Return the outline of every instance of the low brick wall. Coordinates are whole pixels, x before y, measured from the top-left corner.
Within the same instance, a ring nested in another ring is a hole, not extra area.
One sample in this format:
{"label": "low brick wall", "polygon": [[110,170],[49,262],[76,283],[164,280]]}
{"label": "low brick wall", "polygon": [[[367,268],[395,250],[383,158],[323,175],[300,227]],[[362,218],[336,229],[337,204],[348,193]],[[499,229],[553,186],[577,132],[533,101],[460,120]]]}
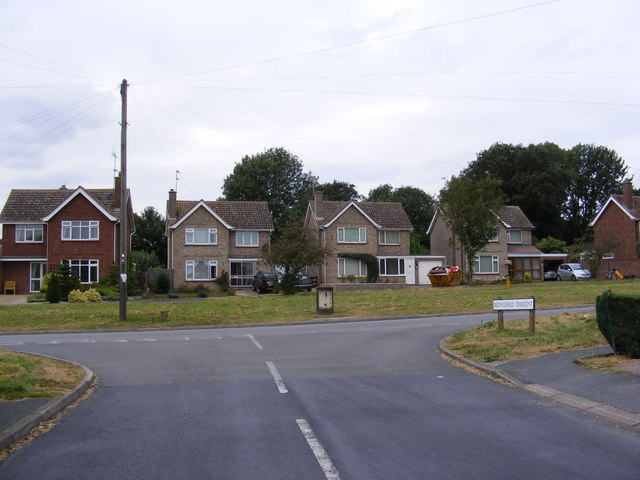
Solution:
{"label": "low brick wall", "polygon": [[342,291],[365,290],[378,290],[395,289],[418,288],[430,288],[432,285],[411,285],[399,283],[334,283],[332,284],[322,284],[322,286],[330,286],[334,288],[334,291]]}

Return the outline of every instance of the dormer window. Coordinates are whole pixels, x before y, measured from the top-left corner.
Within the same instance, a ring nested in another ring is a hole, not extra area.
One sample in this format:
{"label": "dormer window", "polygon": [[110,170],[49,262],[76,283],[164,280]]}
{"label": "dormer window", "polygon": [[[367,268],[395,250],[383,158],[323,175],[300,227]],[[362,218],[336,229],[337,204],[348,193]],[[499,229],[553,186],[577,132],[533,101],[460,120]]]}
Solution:
{"label": "dormer window", "polygon": [[507,233],[507,239],[508,243],[513,244],[521,244],[522,242],[522,231],[520,230],[508,230]]}
{"label": "dormer window", "polygon": [[62,240],[99,240],[99,221],[62,221]]}

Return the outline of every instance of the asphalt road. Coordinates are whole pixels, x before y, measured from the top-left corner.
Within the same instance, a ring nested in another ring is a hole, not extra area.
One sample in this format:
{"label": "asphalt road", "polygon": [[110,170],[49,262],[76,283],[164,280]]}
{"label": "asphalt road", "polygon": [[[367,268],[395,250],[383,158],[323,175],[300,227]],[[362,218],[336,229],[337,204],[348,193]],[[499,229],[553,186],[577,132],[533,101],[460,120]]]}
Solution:
{"label": "asphalt road", "polygon": [[93,370],[99,378],[98,388],[88,399],[64,416],[56,428],[16,452],[0,465],[0,479],[325,479],[638,479],[640,470],[640,436],[603,420],[457,368],[437,354],[438,340],[454,332],[493,318],[487,314],[365,322],[269,327],[104,333],[16,335],[0,336],[0,348],[40,353],[79,362]]}

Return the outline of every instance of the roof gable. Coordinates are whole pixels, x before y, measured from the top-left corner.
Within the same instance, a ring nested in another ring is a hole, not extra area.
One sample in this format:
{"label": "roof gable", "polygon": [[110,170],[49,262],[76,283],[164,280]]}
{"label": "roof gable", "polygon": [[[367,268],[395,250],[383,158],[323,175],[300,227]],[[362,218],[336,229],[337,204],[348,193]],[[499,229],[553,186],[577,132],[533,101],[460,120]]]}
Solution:
{"label": "roof gable", "polygon": [[119,209],[115,209],[115,193],[113,189],[84,189],[80,187],[74,190],[64,188],[56,189],[12,189],[0,215],[0,223],[37,223],[44,222],[63,206],[69,202],[72,196],[82,195],[86,198],[108,218],[116,221],[119,217]]}
{"label": "roof gable", "polygon": [[65,207],[73,201],[76,197],[81,196],[85,198],[98,210],[106,217],[111,221],[117,221],[117,217],[116,217],[109,212],[99,203],[91,196],[81,187],[78,187],[74,192],[61,203],[48,215],[43,218],[43,221],[47,222],[57,214]]}
{"label": "roof gable", "polygon": [[[589,226],[593,227],[600,218],[607,208],[609,206],[617,206],[621,210],[632,220],[636,221],[638,218],[634,215],[632,211],[625,206],[622,200],[622,196],[617,195],[613,195],[609,197],[609,198],[598,212],[596,216]],[[634,196],[633,199],[635,205],[640,202],[640,197]]]}
{"label": "roof gable", "polygon": [[[323,201],[323,206],[324,220],[320,226],[324,228],[328,227],[332,224],[351,207],[355,208],[369,221],[378,229],[410,230],[414,229],[400,202],[387,202]],[[310,207],[315,213],[315,201],[310,201]]]}
{"label": "roof gable", "polygon": [[176,201],[176,221],[169,228],[173,229],[177,227],[181,224],[200,207],[204,208],[227,228],[231,230],[258,230],[273,231],[273,222],[266,202],[240,201],[183,201]]}

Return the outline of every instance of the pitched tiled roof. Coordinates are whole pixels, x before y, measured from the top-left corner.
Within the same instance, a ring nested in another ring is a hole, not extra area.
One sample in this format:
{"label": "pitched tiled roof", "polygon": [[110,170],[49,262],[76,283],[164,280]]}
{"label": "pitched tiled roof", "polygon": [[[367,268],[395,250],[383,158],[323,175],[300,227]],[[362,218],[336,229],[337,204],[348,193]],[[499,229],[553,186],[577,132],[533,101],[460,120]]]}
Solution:
{"label": "pitched tiled roof", "polygon": [[508,250],[508,255],[521,255],[540,256],[544,253],[532,245],[523,245],[509,244],[507,248]]}
{"label": "pitched tiled roof", "polygon": [[[397,202],[353,202],[356,205],[370,218],[384,229],[390,229],[411,230],[413,227],[401,204]],[[352,202],[341,201],[323,201],[323,207],[324,225],[331,222],[347,206]],[[309,202],[314,212],[316,212],[315,201]]]}
{"label": "pitched tiled roof", "polygon": [[[53,211],[61,204],[77,191],[61,187],[60,189],[12,189],[0,215],[0,223],[31,222],[39,222]],[[119,209],[115,209],[115,195],[113,189],[82,189],[98,204],[114,217],[119,217]]]}
{"label": "pitched tiled roof", "polygon": [[[271,215],[268,206],[266,202],[246,201],[205,201],[204,203],[224,221],[235,229],[273,230],[273,224]],[[200,201],[181,200],[176,202],[176,222],[178,221],[199,203]]]}
{"label": "pitched tiled roof", "polygon": [[516,229],[533,230],[535,227],[526,216],[522,210],[517,206],[505,206],[498,215],[501,221],[505,223],[511,228]]}
{"label": "pitched tiled roof", "polygon": [[632,196],[633,202],[633,208],[631,209],[625,204],[625,200],[623,195],[612,195],[613,198],[621,205],[628,210],[631,215],[636,216],[639,211],[640,213],[640,196]]}

